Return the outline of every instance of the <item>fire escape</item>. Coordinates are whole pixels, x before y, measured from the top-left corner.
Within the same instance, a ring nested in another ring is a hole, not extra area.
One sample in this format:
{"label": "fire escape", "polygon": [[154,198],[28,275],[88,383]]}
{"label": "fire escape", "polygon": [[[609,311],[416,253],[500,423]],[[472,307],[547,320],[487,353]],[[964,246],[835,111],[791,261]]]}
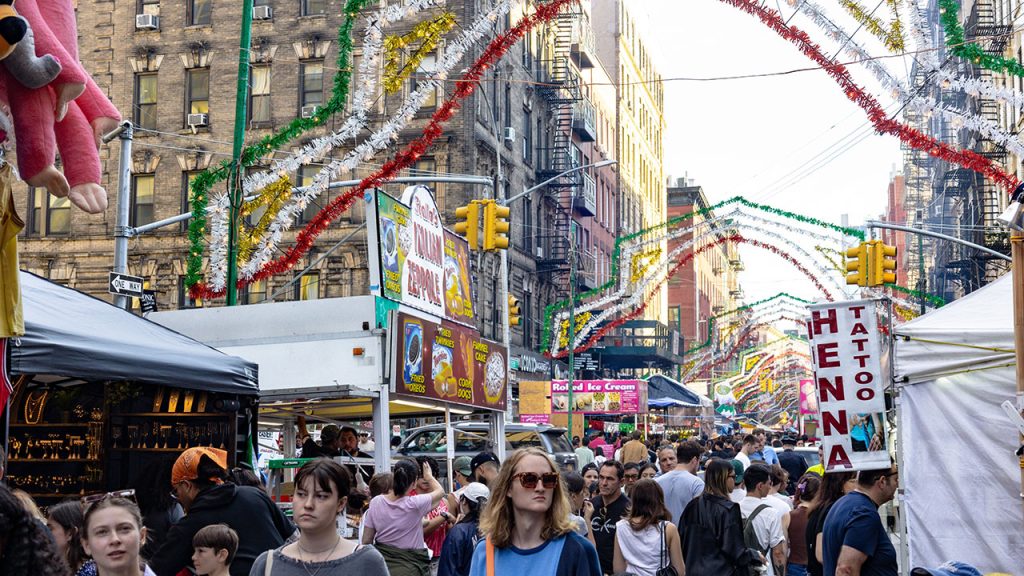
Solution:
{"label": "fire escape", "polygon": [[581,187],[585,177],[580,171],[558,176],[580,165],[580,159],[576,156],[572,142],[574,109],[583,98],[579,73],[572,57],[572,51],[583,29],[578,24],[580,13],[562,13],[552,27],[553,37],[548,58],[538,62],[538,95],[547,102],[551,116],[550,131],[544,141],[546,145],[541,150],[536,177],[539,182],[560,176],[546,186],[554,193],[543,195],[543,220],[541,233],[537,240],[536,258],[538,275],[564,296],[569,288],[571,208],[563,199],[572,188]]}
{"label": "fire escape", "polygon": [[[977,0],[965,26],[968,41],[984,47],[989,54],[1003,56],[1012,31],[1012,26],[998,22],[994,0]],[[1005,193],[989,180],[984,179],[977,198],[980,204],[980,218],[972,222],[963,222],[975,226],[984,226],[985,232],[977,240],[988,248],[1009,254],[1008,237],[995,220],[1005,206]],[[993,280],[1004,272],[1006,266],[1003,262],[985,254],[973,254],[974,267],[978,269],[983,284]],[[988,158],[998,166],[1005,167],[1007,160],[1007,151],[990,140],[980,135],[976,137],[974,148],[979,154]],[[975,104],[972,111],[993,124],[1002,125],[1001,111],[1002,103],[981,96],[974,98]],[[992,71],[973,65],[971,69],[975,77],[997,85]]]}

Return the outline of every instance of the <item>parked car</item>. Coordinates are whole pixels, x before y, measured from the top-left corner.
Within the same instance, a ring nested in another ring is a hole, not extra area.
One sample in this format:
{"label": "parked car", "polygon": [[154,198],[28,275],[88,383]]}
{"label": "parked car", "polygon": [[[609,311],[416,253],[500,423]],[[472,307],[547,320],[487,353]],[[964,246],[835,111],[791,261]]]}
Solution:
{"label": "parked car", "polygon": [[[540,424],[507,423],[505,427],[506,439],[506,452],[525,447],[538,447],[551,455],[562,470],[576,470],[578,466],[576,455],[566,437],[566,429]],[[410,430],[406,438],[399,447],[398,454],[410,457],[425,455],[436,458],[443,475],[447,476],[447,459],[448,440],[446,436],[444,424],[433,424]],[[455,457],[464,456],[472,457],[483,451],[496,451],[495,445],[489,435],[490,431],[487,422],[456,422],[452,426],[455,432]]]}
{"label": "parked car", "polygon": [[809,467],[813,466],[819,463],[818,446],[804,446],[794,448],[794,452],[802,456]]}

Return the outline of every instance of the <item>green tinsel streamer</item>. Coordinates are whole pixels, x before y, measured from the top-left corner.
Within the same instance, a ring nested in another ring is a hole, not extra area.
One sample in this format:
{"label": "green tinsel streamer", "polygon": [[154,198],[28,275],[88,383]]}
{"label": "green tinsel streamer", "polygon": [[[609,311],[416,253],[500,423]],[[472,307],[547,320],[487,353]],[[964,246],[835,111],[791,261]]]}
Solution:
{"label": "green tinsel streamer", "polygon": [[956,0],[939,0],[940,18],[944,29],[947,46],[954,55],[960,58],[968,60],[980,67],[998,73],[1005,73],[1024,78],[1024,66],[1015,59],[1002,57],[987,53],[982,47],[975,43],[966,43],[965,32],[959,21],[958,15],[960,7]]}
{"label": "green tinsel streamer", "polygon": [[[352,73],[350,66],[350,58],[353,48],[352,32],[357,16],[370,0],[348,0],[344,10],[345,19],[338,33],[339,50],[336,62],[339,72],[335,75],[332,96],[312,118],[296,118],[275,134],[266,136],[257,143],[244,148],[241,155],[241,166],[246,167],[254,165],[258,160],[313,129],[322,126],[333,115],[343,111],[348,95]],[[227,180],[231,173],[232,163],[224,160],[215,168],[210,168],[198,174],[193,181],[190,202],[192,217],[189,226],[190,251],[185,286],[191,287],[201,281],[207,222],[206,211],[209,200],[209,192],[214,184]]]}

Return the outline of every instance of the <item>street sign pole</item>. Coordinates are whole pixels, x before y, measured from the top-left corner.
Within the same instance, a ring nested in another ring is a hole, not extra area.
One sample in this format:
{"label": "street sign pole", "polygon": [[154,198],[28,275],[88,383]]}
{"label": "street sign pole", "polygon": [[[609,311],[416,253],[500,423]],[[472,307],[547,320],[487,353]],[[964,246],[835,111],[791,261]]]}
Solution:
{"label": "street sign pole", "polygon": [[243,197],[240,178],[242,169],[241,155],[244,142],[245,128],[247,117],[247,107],[249,72],[249,53],[251,41],[253,2],[245,1],[242,5],[242,20],[237,82],[232,164],[230,176],[229,189],[230,193],[227,286],[227,306],[237,305],[237,285],[238,229]]}
{"label": "street sign pole", "polygon": [[[133,124],[129,121],[124,121],[115,133],[120,141],[119,172],[115,229],[114,256],[113,272],[123,274],[127,272],[128,233],[130,208],[130,187],[133,133]],[[113,304],[122,309],[127,309],[128,300],[126,295],[114,293]]]}

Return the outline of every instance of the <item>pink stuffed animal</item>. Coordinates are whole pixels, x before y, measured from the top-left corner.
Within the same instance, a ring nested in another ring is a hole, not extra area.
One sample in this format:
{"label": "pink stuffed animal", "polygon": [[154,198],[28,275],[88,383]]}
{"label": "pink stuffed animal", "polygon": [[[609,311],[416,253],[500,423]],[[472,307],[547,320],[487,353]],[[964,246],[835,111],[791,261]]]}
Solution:
{"label": "pink stuffed animal", "polygon": [[[61,70],[49,85],[36,89],[27,88],[8,68],[0,67],[0,82],[7,91],[7,97],[14,123],[16,150],[20,175],[30,186],[43,187],[56,196],[67,197],[79,208],[90,213],[102,213],[107,207],[106,191],[100,186],[101,166],[98,153],[101,135],[115,129],[121,115],[80,64],[78,56],[77,33],[74,9],[70,0],[17,0],[16,9],[34,31],[36,55],[52,55],[61,64]],[[59,150],[63,162],[64,174],[54,167],[55,153]]]}

